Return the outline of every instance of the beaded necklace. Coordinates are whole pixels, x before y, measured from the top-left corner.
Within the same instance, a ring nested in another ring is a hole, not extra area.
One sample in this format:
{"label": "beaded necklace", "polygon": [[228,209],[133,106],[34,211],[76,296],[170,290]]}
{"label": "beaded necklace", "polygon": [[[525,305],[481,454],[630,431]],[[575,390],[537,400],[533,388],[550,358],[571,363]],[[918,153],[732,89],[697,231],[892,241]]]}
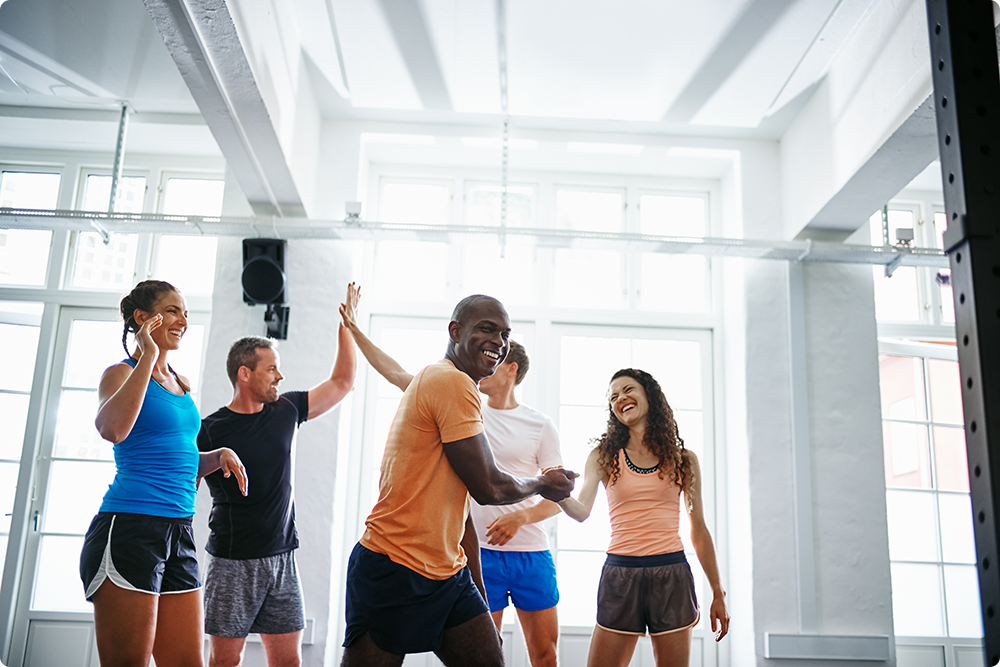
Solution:
{"label": "beaded necklace", "polygon": [[659,464],[649,468],[640,468],[631,461],[628,455],[627,450],[623,448],[622,451],[623,451],[626,463],[630,470],[638,474],[651,474],[658,471],[660,466]]}

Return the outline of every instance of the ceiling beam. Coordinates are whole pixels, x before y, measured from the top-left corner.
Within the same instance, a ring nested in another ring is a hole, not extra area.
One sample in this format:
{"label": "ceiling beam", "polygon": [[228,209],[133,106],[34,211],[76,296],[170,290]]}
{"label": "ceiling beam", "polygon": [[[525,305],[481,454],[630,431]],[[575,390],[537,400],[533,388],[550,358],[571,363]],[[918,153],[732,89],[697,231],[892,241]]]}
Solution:
{"label": "ceiling beam", "polygon": [[444,75],[430,36],[427,24],[418,0],[379,0],[384,13],[424,109],[436,111],[449,111],[453,109]]}
{"label": "ceiling beam", "polygon": [[794,0],[751,0],[743,12],[731,25],[728,31],[718,42],[715,49],[690,79],[664,116],[663,121],[682,123],[689,123],[702,108],[730,77],[735,70],[763,40],[786,11],[794,4]]}
{"label": "ceiling beam", "polygon": [[920,104],[812,219],[799,234],[799,238],[808,237],[817,230],[837,230],[846,236],[854,232],[938,157],[937,132],[933,96],[929,97]]}
{"label": "ceiling beam", "polygon": [[232,17],[224,0],[144,0],[146,7],[237,181],[256,215],[303,217],[305,210],[277,133],[256,82]]}

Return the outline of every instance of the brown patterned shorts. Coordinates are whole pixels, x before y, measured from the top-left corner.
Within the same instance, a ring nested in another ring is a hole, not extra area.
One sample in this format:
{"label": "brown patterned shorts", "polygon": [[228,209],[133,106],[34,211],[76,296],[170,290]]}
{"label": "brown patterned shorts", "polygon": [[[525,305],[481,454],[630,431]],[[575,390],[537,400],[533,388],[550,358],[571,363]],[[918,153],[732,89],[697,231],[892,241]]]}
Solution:
{"label": "brown patterned shorts", "polygon": [[698,622],[700,614],[695,592],[694,580],[683,551],[674,553],[638,557],[609,554],[603,568],[598,591],[598,605],[597,622],[600,627],[616,633],[642,635],[664,634],[690,628]]}

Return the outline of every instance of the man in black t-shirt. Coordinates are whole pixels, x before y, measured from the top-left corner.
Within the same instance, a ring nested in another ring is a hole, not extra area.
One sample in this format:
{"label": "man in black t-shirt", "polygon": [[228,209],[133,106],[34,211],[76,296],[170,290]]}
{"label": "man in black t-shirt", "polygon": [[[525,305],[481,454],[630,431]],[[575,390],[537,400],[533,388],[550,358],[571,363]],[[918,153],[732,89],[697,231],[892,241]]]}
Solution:
{"label": "man in black t-shirt", "polygon": [[353,388],[356,365],[354,345],[347,328],[339,326],[338,355],[330,378],[307,392],[277,393],[282,376],[274,340],[258,337],[243,337],[231,345],[227,360],[227,373],[234,389],[232,402],[204,419],[198,439],[198,449],[205,451],[225,446],[235,450],[244,464],[251,489],[244,497],[233,481],[215,473],[204,478],[214,500],[209,521],[210,534],[206,549],[212,555],[205,577],[205,631],[210,637],[210,667],[235,667],[241,662],[248,632],[259,632],[270,665],[301,665],[301,635],[305,625],[304,607],[294,555],[298,542],[294,519],[292,448],[298,425],[331,411]]}

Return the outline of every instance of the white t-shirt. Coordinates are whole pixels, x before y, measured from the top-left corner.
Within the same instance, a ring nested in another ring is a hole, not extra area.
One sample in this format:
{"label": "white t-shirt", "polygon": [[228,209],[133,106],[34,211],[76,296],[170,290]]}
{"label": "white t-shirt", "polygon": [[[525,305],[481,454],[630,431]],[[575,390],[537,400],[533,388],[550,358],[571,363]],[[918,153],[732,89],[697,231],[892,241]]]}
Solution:
{"label": "white t-shirt", "polygon": [[[552,420],[537,410],[524,405],[508,410],[491,409],[484,401],[482,406],[484,429],[490,443],[497,466],[502,470],[519,477],[533,477],[538,475],[542,469],[562,464],[557,430]],[[480,547],[503,551],[543,551],[549,548],[547,535],[543,522],[524,524],[515,536],[505,545],[488,545],[486,529],[498,516],[537,504],[542,499],[537,495],[515,504],[494,506],[482,506],[473,501],[471,505],[471,512],[479,537]]]}

